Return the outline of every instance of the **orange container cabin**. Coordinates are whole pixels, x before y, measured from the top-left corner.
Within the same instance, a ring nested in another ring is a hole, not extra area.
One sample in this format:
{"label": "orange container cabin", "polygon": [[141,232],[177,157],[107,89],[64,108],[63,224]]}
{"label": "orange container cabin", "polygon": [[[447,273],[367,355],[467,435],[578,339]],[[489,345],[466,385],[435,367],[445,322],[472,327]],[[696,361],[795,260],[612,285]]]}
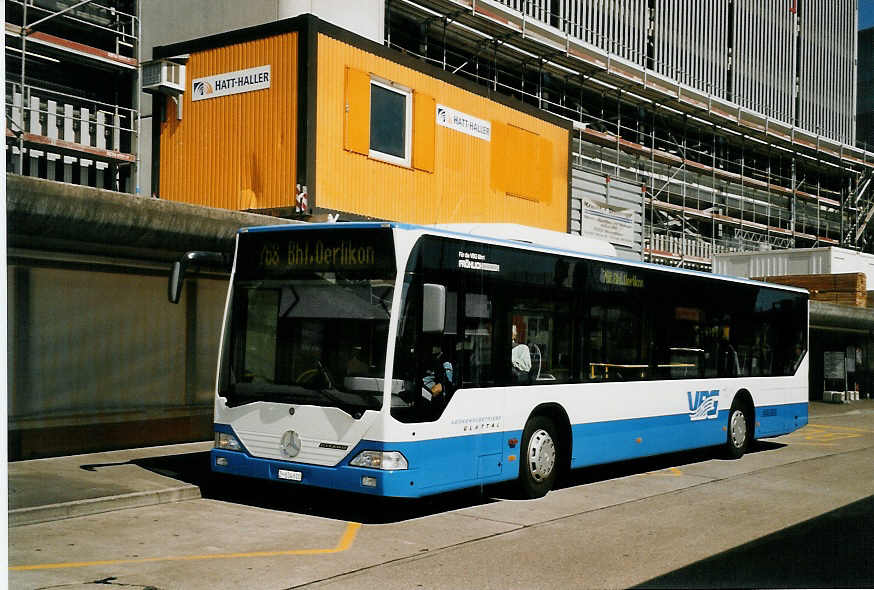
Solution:
{"label": "orange container cabin", "polygon": [[329,213],[343,219],[381,219],[423,224],[462,222],[512,222],[565,232],[569,223],[570,123],[425,63],[307,15],[275,23],[154,49],[156,59],[187,55],[185,92],[177,99],[165,98],[162,117],[156,117],[158,177],[155,192],[162,198],[233,210],[250,210],[286,217],[324,219]]}

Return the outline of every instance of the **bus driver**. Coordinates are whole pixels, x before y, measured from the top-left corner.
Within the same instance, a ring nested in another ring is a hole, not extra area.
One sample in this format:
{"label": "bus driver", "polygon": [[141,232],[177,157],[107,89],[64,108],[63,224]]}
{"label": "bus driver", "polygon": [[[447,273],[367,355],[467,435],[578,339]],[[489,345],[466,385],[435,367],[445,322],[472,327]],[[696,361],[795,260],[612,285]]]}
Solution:
{"label": "bus driver", "polygon": [[449,396],[454,392],[454,372],[452,363],[444,356],[442,349],[435,347],[434,356],[431,367],[427,369],[423,378],[422,397],[433,403],[440,401],[444,404],[448,401]]}

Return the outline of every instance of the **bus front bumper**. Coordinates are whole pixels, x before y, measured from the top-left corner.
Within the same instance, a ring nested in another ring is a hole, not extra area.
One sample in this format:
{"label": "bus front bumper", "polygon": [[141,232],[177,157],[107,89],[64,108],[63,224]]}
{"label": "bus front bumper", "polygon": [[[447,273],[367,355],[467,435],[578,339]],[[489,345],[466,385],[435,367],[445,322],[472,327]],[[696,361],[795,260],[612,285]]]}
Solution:
{"label": "bus front bumper", "polygon": [[358,467],[342,464],[335,466],[321,466],[253,457],[246,452],[212,449],[210,459],[212,471],[218,473],[275,481],[286,484],[309,486],[381,496],[402,497],[418,497],[423,493],[415,484],[415,469],[388,471]]}

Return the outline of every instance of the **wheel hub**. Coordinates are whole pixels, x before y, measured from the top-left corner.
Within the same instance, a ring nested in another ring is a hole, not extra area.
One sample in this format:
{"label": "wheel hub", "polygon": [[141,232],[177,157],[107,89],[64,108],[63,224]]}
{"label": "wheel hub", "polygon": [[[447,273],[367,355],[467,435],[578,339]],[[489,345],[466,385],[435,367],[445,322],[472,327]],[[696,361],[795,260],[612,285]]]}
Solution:
{"label": "wheel hub", "polygon": [[745,444],[747,433],[747,428],[746,419],[744,413],[740,411],[737,411],[732,414],[730,426],[730,431],[732,439],[732,444],[737,448],[741,448]]}
{"label": "wheel hub", "polygon": [[528,447],[528,462],[530,471],[533,479],[539,483],[547,479],[552,472],[556,461],[556,448],[553,440],[546,430],[540,429],[533,433],[530,439]]}

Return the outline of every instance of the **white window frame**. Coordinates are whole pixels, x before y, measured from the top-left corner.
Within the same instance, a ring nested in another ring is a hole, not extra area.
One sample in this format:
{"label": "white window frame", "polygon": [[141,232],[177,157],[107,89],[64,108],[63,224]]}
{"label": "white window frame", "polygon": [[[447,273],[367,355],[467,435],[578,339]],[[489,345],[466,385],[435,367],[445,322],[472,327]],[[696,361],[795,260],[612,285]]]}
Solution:
{"label": "white window frame", "polygon": [[[400,158],[394,155],[383,152],[370,148],[370,139],[369,142],[369,150],[368,154],[370,158],[409,168],[412,167],[411,159],[412,151],[412,89],[378,77],[371,75],[371,88],[375,85],[404,96],[405,98],[405,112],[404,157]],[[369,120],[372,120],[372,104],[371,111]]]}

